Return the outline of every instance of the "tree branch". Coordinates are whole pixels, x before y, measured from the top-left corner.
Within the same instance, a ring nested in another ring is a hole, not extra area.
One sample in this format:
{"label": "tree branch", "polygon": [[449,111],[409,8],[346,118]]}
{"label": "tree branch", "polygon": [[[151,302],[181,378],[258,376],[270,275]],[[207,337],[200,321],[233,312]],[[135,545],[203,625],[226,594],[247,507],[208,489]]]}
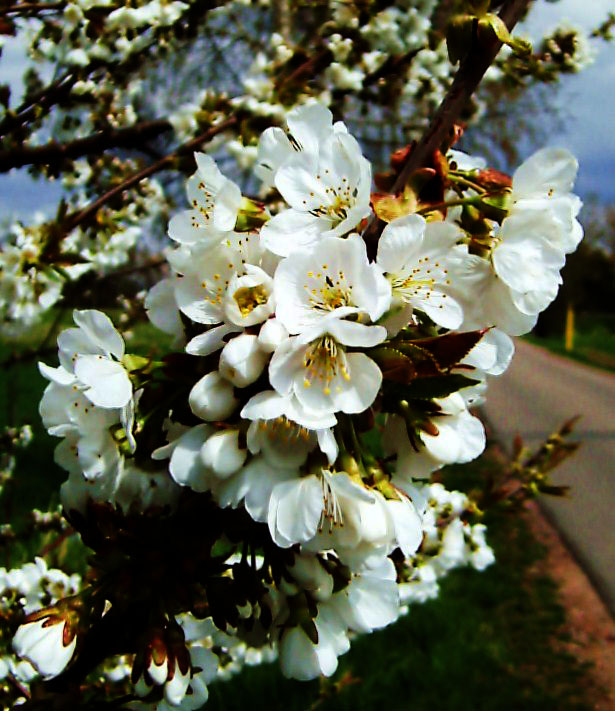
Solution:
{"label": "tree branch", "polygon": [[46,11],[51,11],[62,10],[66,6],[66,2],[26,2],[15,4],[0,10],[0,14],[9,14],[26,12],[27,13],[36,13]]}
{"label": "tree branch", "polygon": [[238,120],[236,116],[232,116],[224,121],[211,127],[207,131],[182,145],[174,151],[149,166],[134,174],[87,206],[82,210],[67,216],[64,228],[64,234],[68,234],[71,230],[91,217],[104,205],[116,196],[127,190],[146,178],[168,167],[179,157],[191,151],[210,140],[220,133],[236,125]]}
{"label": "tree branch", "polygon": [[14,168],[29,165],[48,165],[54,162],[66,159],[73,159],[93,153],[97,153],[112,148],[124,147],[128,148],[135,147],[140,143],[156,137],[172,128],[171,124],[167,120],[160,119],[140,123],[130,127],[119,129],[104,129],[84,138],[77,139],[64,144],[53,141],[41,146],[33,147],[25,146],[0,152],[0,172],[6,172]]}
{"label": "tree branch", "polygon": [[75,82],[77,81],[77,75],[68,71],[64,76],[40,90],[29,95],[25,99],[15,112],[8,112],[4,118],[0,123],[0,137],[4,136],[8,133],[37,115],[36,114],[49,108],[66,96],[69,95]]}
{"label": "tree branch", "polygon": [[[490,41],[479,46],[474,46],[462,62],[450,88],[431,121],[429,126],[417,144],[413,147],[403,168],[395,181],[392,192],[397,194],[402,192],[410,177],[416,170],[427,165],[434,152],[439,149],[448,136],[458,118],[468,101],[479,85],[486,71],[493,62],[503,44],[494,34]],[[532,0],[506,0],[499,14],[510,31],[526,11]],[[385,224],[376,218],[371,221],[363,235],[368,247],[375,251],[378,238]]]}

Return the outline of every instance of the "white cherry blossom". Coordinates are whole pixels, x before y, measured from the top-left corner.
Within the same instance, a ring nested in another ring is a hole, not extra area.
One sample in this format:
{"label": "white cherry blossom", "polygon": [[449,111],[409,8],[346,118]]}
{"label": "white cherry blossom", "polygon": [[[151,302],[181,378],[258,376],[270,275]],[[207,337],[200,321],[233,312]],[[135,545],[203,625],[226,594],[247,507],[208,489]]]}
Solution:
{"label": "white cherry blossom", "polygon": [[285,163],[294,158],[297,153],[302,153],[312,157],[317,157],[322,143],[334,132],[347,132],[346,128],[342,122],[333,123],[333,118],[329,109],[317,102],[309,102],[288,112],[286,119],[288,133],[278,127],[270,127],[264,131],[259,141],[255,169],[255,173],[263,182],[265,187],[271,186],[274,182],[277,171]]}
{"label": "white cherry blossom", "polygon": [[235,225],[241,200],[241,193],[237,185],[222,175],[211,156],[201,153],[194,153],[198,171],[189,180],[187,186],[188,199],[192,208],[173,217],[169,224],[169,236],[176,241],[188,245],[214,245],[224,239],[226,233],[232,231]]}
{"label": "white cherry blossom", "polygon": [[331,429],[337,421],[334,415],[316,416],[304,410],[293,396],[282,396],[274,391],[264,391],[252,397],[241,411],[241,417],[252,421],[247,432],[247,442],[249,450],[254,454],[262,453],[266,460],[276,467],[297,467],[303,465],[308,454],[318,446],[326,455],[330,464],[334,464],[338,454],[338,447]]}
{"label": "white cherry blossom", "polygon": [[356,140],[346,133],[332,133],[321,148],[316,162],[311,155],[298,154],[292,161],[286,162],[276,173],[275,181],[276,187],[291,207],[270,219],[263,227],[261,233],[265,246],[276,255],[287,256],[297,249],[306,247],[327,236],[341,236],[353,230],[370,212],[371,169],[369,164],[362,155]]}
{"label": "white cherry blossom", "polygon": [[321,324],[324,319],[353,317],[352,327],[345,324],[333,324],[339,331],[337,339],[344,344],[341,328],[350,328],[354,331],[371,329],[383,339],[386,334],[383,328],[364,324],[360,320],[376,322],[390,306],[391,288],[376,266],[368,262],[365,244],[358,234],[354,234],[344,240],[332,237],[325,237],[305,251],[296,252],[281,261],[274,275],[274,289],[276,297],[276,317],[291,334],[298,334]]}
{"label": "white cherry blossom", "polygon": [[[370,406],[376,397],[382,381],[382,374],[375,362],[364,353],[347,351],[332,336],[325,333],[306,344],[298,337],[288,339],[275,351],[269,365],[270,383],[280,395],[294,395],[305,410],[322,415],[338,412],[355,413],[362,412]],[[339,319],[332,319],[332,325],[347,324],[351,326],[362,326],[351,322],[343,322]],[[362,327],[360,337],[364,336],[369,327]],[[377,345],[373,341],[360,345]]]}
{"label": "white cherry blossom", "polygon": [[132,396],[132,385],[126,371],[121,362],[124,355],[124,343],[122,338],[106,315],[96,310],[73,311],[73,318],[79,328],[68,328],[58,336],[59,357],[61,366],[74,377],[74,382],[78,383],[84,394],[94,405],[105,408],[120,408],[127,405]]}
{"label": "white cherry blossom", "polygon": [[[400,313],[391,320],[405,326],[410,320],[413,310],[417,309],[427,314],[436,324],[452,329],[459,327],[463,319],[462,308],[449,292],[451,281],[448,268],[451,254],[455,248],[455,244],[463,235],[453,224],[439,222],[426,223],[420,215],[409,215],[394,220],[385,226],[378,245],[377,263],[391,283],[393,296],[393,309],[398,308]],[[385,322],[390,331],[395,329]]]}
{"label": "white cherry blossom", "polygon": [[13,647],[17,655],[29,661],[45,679],[50,679],[60,674],[65,668],[73,656],[77,642],[76,636],[66,629],[67,622],[62,619],[55,620],[49,617],[44,617],[23,624],[18,628],[13,639]]}
{"label": "white cherry blossom", "polygon": [[433,400],[441,410],[437,414],[429,416],[430,427],[418,426],[412,442],[409,437],[405,422],[400,416],[394,415],[389,418],[383,434],[383,445],[387,453],[397,454],[396,471],[392,480],[405,490],[405,483],[411,483],[413,477],[422,477],[447,464],[468,462],[477,457],[484,449],[486,440],[483,426],[479,419],[469,413],[463,399],[458,392],[444,398]]}
{"label": "white cherry blossom", "polygon": [[544,236],[551,246],[568,254],[575,250],[583,236],[583,229],[576,218],[582,205],[581,200],[571,192],[578,169],[578,161],[568,150],[561,148],[544,148],[535,153],[519,166],[513,175],[511,201],[511,215],[527,213],[534,219],[539,220],[541,214],[548,213],[559,229],[555,232],[551,231]]}

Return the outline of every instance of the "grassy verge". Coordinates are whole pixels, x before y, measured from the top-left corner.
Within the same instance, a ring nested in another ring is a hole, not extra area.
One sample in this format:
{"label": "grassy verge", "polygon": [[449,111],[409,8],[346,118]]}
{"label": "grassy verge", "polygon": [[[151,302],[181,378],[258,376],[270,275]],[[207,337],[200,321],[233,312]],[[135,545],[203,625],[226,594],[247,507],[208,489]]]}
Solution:
{"label": "grassy verge", "polygon": [[[443,583],[439,599],[411,608],[409,615],[387,629],[356,640],[348,654],[340,658],[340,669],[330,681],[302,683],[283,679],[276,664],[248,669],[229,683],[216,683],[211,689],[208,711],[233,711],[247,708],[264,709],[342,711],[373,710],[384,706],[388,711],[438,711],[579,711],[593,708],[587,668],[563,650],[565,613],[558,600],[556,585],[550,578],[533,572],[534,564],[545,556],[545,550],[532,536],[522,518],[501,513],[488,516],[489,540],[496,550],[497,563],[483,573],[467,570],[454,571]],[[467,489],[485,467],[499,465],[487,454],[480,463],[452,469],[445,474],[445,484]]]}
{"label": "grassy verge", "polygon": [[602,368],[615,373],[615,334],[605,326],[601,326],[588,331],[581,331],[575,334],[573,351],[565,351],[563,338],[551,336],[547,337],[540,337],[533,334],[527,334],[524,338],[531,343],[544,347],[552,352],[578,361],[587,364]]}

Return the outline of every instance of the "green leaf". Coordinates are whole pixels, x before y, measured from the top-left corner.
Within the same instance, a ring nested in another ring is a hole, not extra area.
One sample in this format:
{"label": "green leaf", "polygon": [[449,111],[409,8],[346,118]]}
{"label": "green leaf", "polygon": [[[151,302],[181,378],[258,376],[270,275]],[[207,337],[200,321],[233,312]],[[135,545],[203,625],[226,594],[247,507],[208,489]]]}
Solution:
{"label": "green leaf", "polygon": [[431,353],[420,345],[415,341],[400,341],[390,344],[394,348],[410,358],[416,371],[416,377],[425,377],[434,376],[440,374],[441,368]]}
{"label": "green leaf", "polygon": [[129,372],[144,370],[150,363],[150,359],[145,357],[134,354],[125,354],[122,360],[122,364],[126,369]]}
{"label": "green leaf", "polygon": [[399,400],[404,399],[409,400],[413,399],[424,400],[429,400],[435,398],[443,398],[464,388],[478,384],[480,381],[471,379],[459,374],[451,374],[435,377],[417,378],[407,385],[398,385],[395,395]]}
{"label": "green leaf", "polygon": [[406,355],[400,351],[393,348],[385,347],[381,347],[370,350],[370,357],[378,364],[382,371],[383,379],[403,383],[409,383],[416,375],[416,369],[411,359]]}
{"label": "green leaf", "polygon": [[504,21],[496,14],[489,13],[480,19],[479,24],[479,31],[493,32],[500,41],[510,47],[517,55],[526,56],[532,52],[532,46],[528,41],[518,38],[512,37]]}
{"label": "green leaf", "polygon": [[[477,331],[463,332],[453,332],[431,338],[418,340],[394,345],[402,351],[409,354],[407,347],[411,346],[424,357],[428,355],[432,362],[436,364],[437,372],[448,371],[466,357],[481,339],[488,329],[482,329]],[[428,372],[421,373],[421,367],[416,367],[420,374],[428,375]]]}

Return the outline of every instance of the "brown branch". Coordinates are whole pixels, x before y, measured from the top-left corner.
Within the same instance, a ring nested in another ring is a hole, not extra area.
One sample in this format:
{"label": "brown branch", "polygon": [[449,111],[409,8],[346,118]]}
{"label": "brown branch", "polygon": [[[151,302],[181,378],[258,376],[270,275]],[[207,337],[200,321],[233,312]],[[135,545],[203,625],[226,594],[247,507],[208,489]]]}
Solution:
{"label": "brown branch", "polygon": [[42,2],[38,3],[34,2],[24,2],[1,9],[0,10],[1,15],[25,12],[30,13],[35,13],[45,11],[63,10],[66,5],[66,2]]}
{"label": "brown branch", "polygon": [[237,124],[237,116],[233,116],[210,128],[206,132],[187,142],[171,153],[126,179],[121,183],[105,193],[100,197],[82,210],[66,217],[64,228],[66,234],[77,226],[96,214],[101,207],[118,195],[137,184],[144,179],[170,166],[179,157],[191,151],[210,140],[220,133]]}
{"label": "brown branch", "polygon": [[[394,184],[392,192],[397,194],[402,192],[410,177],[416,170],[427,165],[436,150],[438,150],[448,137],[456,121],[472,95],[478,87],[486,71],[493,62],[503,43],[494,34],[489,41],[473,47],[462,62],[451,86],[422,137],[409,154],[408,159]],[[499,14],[510,31],[526,12],[531,0],[506,0]],[[384,225],[379,219],[372,219],[363,236],[370,250],[375,252],[377,241]]]}
{"label": "brown branch", "polygon": [[7,112],[6,116],[0,123],[0,137],[4,136],[11,131],[40,114],[70,94],[73,86],[77,79],[76,75],[68,72],[61,78],[40,90],[29,95],[25,99],[15,112]]}
{"label": "brown branch", "polygon": [[129,148],[136,147],[140,143],[156,137],[172,128],[171,124],[165,120],[160,119],[140,123],[130,127],[119,129],[107,129],[99,131],[89,136],[71,141],[64,144],[53,141],[41,146],[33,147],[26,146],[8,150],[0,151],[0,172],[6,172],[14,168],[30,165],[46,165],[66,159],[73,159],[93,153],[98,153],[111,148],[125,147]]}

